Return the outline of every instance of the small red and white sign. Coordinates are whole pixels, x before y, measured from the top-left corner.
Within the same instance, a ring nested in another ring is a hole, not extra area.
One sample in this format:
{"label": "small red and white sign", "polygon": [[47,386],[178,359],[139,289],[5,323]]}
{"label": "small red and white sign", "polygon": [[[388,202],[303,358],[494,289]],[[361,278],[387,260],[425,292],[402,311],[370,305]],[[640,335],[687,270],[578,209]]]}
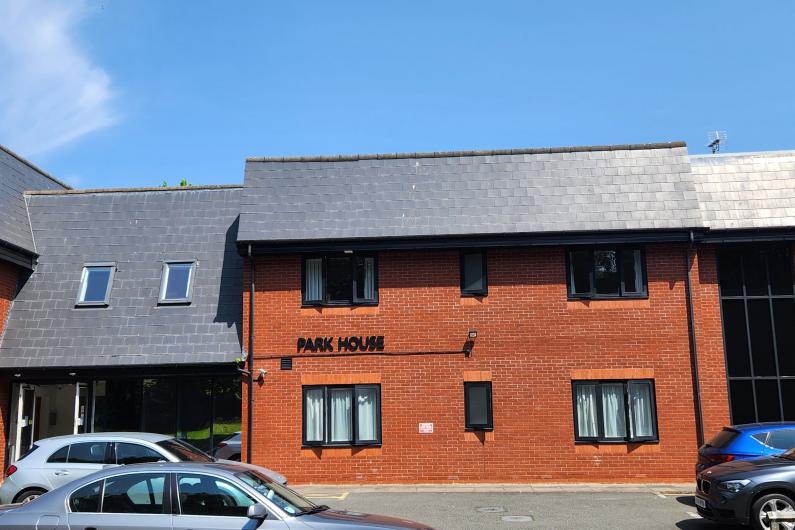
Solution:
{"label": "small red and white sign", "polygon": [[419,433],[422,434],[432,434],[434,431],[434,424],[432,423],[419,423]]}

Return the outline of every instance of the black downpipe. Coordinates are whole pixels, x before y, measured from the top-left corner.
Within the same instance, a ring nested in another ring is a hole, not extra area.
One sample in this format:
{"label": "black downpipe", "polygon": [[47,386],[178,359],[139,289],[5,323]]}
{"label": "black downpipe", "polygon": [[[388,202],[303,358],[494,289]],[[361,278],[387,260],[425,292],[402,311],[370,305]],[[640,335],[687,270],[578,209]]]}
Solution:
{"label": "black downpipe", "polygon": [[255,280],[255,263],[252,254],[252,248],[250,243],[248,246],[248,254],[250,266],[250,291],[249,296],[248,351],[247,362],[248,374],[247,389],[248,397],[247,432],[246,463],[252,463],[252,451],[253,409],[254,402],[253,398],[254,344],[254,310]]}
{"label": "black downpipe", "polygon": [[686,291],[690,353],[693,390],[694,409],[695,415],[697,443],[700,448],[704,442],[704,433],[702,412],[700,382],[699,378],[697,348],[691,284],[691,270],[692,256],[691,252],[694,247],[694,238],[692,230],[690,233],[690,245],[686,248],[685,255],[686,277]]}

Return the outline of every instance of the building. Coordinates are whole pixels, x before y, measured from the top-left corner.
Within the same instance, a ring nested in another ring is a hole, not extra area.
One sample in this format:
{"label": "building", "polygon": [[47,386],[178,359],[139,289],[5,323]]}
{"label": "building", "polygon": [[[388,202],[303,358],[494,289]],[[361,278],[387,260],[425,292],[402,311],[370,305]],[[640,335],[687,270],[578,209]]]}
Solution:
{"label": "building", "polygon": [[[248,159],[243,186],[131,190],[70,190],[6,151],[17,184],[0,196],[16,206],[15,216],[1,221],[2,259],[21,287],[5,286],[10,305],[0,346],[0,363],[11,399],[2,403],[8,462],[39,437],[67,431],[135,429],[171,432],[209,450],[223,434],[242,429],[245,457],[286,474],[292,482],[379,482],[678,481],[692,478],[696,446],[727,423],[795,418],[795,305],[791,246],[795,225],[795,152],[691,156],[683,143],[447,153]],[[249,358],[241,382],[238,358]]]}

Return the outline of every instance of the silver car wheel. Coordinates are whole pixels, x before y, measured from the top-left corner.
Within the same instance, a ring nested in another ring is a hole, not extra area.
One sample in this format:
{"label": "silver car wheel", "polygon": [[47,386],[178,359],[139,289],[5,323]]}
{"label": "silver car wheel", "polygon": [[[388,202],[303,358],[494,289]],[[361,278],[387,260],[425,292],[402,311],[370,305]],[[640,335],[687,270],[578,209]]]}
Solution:
{"label": "silver car wheel", "polygon": [[31,492],[19,499],[19,503],[25,504],[35,499],[41,495],[41,493],[37,492]]}
{"label": "silver car wheel", "polygon": [[[758,515],[761,526],[766,529],[770,529],[772,526],[768,516],[771,513],[777,513],[783,511],[793,511],[793,506],[789,503],[781,499],[771,499],[764,503],[761,508]],[[795,523],[781,523],[780,527],[787,530],[791,530],[795,529]]]}

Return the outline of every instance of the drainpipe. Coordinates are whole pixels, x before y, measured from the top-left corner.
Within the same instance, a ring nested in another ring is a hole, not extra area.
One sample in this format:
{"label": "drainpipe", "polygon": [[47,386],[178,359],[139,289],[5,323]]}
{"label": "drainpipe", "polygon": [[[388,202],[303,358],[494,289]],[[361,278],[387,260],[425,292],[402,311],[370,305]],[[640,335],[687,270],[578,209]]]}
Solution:
{"label": "drainpipe", "polygon": [[686,281],[686,292],[690,354],[695,418],[697,442],[699,448],[704,442],[704,434],[701,399],[700,383],[699,379],[696,335],[692,296],[691,277],[692,250],[695,248],[693,231],[691,230],[689,235],[690,243],[685,251]]}
{"label": "drainpipe", "polygon": [[248,401],[246,463],[252,463],[252,448],[253,410],[254,402],[253,398],[254,344],[254,308],[255,284],[255,263],[252,254],[252,245],[248,244],[248,255],[250,267],[249,317],[248,322],[248,355],[247,359],[248,377],[247,385]]}

